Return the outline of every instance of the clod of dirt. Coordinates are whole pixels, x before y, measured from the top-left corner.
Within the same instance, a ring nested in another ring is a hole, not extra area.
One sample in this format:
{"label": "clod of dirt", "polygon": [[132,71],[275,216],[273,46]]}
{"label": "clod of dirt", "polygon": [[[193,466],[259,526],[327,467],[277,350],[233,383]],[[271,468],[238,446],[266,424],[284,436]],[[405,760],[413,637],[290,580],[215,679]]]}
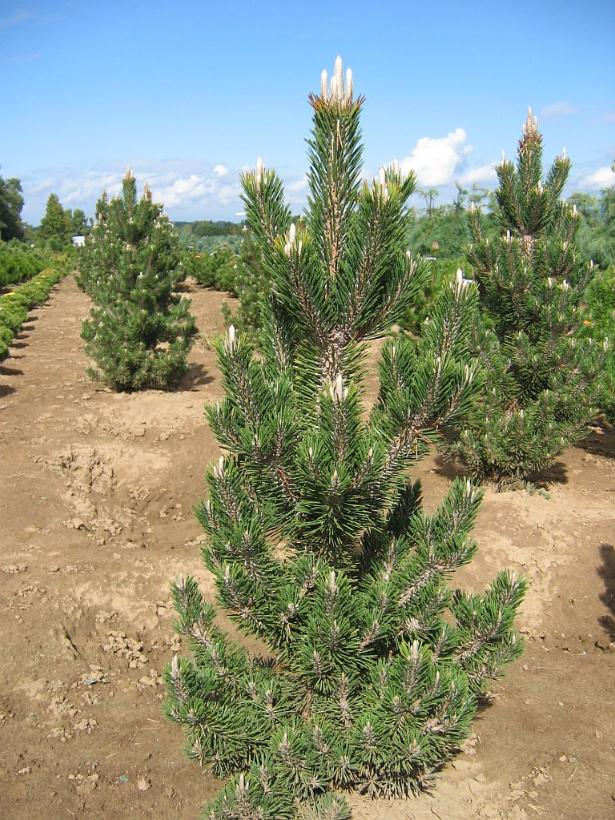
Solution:
{"label": "clod of dirt", "polygon": [[47,709],[48,712],[57,717],[66,715],[71,717],[76,715],[80,711],[64,696],[58,696],[52,698],[51,702]]}
{"label": "clod of dirt", "polygon": [[151,669],[148,677],[147,675],[140,678],[136,686],[140,689],[143,687],[155,687],[160,685],[163,683],[163,679],[161,675],[155,670]]}
{"label": "clod of dirt", "polygon": [[72,727],[74,731],[80,733],[85,733],[90,734],[98,725],[97,721],[92,718],[84,718]]}
{"label": "clod of dirt", "polygon": [[94,791],[97,786],[101,776],[96,772],[89,775],[84,775],[80,773],[68,775],[68,781],[75,781],[77,793],[82,794]]}
{"label": "clod of dirt", "polygon": [[126,659],[127,659],[129,668],[141,668],[149,661],[143,650],[143,643],[139,641],[128,638],[124,632],[112,631],[108,633],[108,642],[102,646],[104,651]]}
{"label": "clod of dirt", "polygon": [[6,565],[1,568],[3,573],[12,574],[16,574],[26,572],[29,567],[25,564],[12,564],[10,565]]}
{"label": "clod of dirt", "polygon": [[529,778],[534,785],[535,786],[540,786],[552,779],[548,773],[546,767],[535,767],[530,774]]}
{"label": "clod of dirt", "polygon": [[151,786],[151,782],[145,778],[140,778],[137,783],[137,786],[138,790],[143,792],[148,790]]}

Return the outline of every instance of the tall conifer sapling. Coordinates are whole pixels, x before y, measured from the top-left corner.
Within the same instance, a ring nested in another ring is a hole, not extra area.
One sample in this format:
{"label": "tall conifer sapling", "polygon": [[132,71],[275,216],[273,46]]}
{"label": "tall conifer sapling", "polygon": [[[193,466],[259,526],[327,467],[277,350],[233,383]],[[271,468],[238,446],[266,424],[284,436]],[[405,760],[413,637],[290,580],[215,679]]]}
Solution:
{"label": "tall conifer sapling", "polygon": [[449,590],[448,577],[475,554],[470,534],[481,495],[466,481],[456,481],[434,514],[423,513],[420,486],[408,478],[408,468],[424,455],[436,431],[464,412],[476,388],[475,368],[466,361],[477,289],[461,277],[443,294],[418,344],[404,337],[385,343],[379,367],[380,390],[369,413],[363,401],[366,342],[381,335],[405,313],[429,271],[425,262],[406,253],[407,201],[416,184],[393,164],[371,184],[362,182],[359,119],[364,100],[353,96],[350,70],[344,78],[339,57],[331,81],[323,71],[321,94],[309,96],[315,122],[309,146],[309,204],[302,229],[292,224],[280,179],[259,160],[256,171],[242,177],[247,218],[272,282],[258,356],[232,326],[218,350],[226,397],[207,413],[224,453],[207,475],[210,496],[197,512],[207,534],[203,557],[215,580],[218,602],[246,636],[258,639],[262,653],[251,653],[214,621],[215,608],[204,599],[193,577],[178,578],[173,588],[179,631],[189,642],[192,658],[175,657],[166,672],[168,716],[186,728],[189,755],[230,780],[205,812],[209,818],[349,817],[341,791],[355,790],[371,796],[406,796],[415,793],[464,740],[485,683],[522,650],[512,624],[525,583],[503,571],[483,595]]}

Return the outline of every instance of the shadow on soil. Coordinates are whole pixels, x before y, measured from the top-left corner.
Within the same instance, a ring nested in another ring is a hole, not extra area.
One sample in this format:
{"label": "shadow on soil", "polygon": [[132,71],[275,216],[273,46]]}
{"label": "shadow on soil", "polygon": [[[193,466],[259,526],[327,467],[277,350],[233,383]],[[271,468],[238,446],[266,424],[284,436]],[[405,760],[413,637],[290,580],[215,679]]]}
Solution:
{"label": "shadow on soil", "polygon": [[202,364],[193,364],[174,389],[174,392],[180,392],[197,388],[198,386],[211,383],[214,379],[205,368]]}
{"label": "shadow on soil", "polygon": [[17,368],[13,368],[0,365],[0,375],[11,376],[19,375],[23,375],[23,371]]}
{"label": "shadow on soil", "polygon": [[602,562],[598,569],[598,575],[603,579],[605,586],[605,591],[600,595],[600,599],[605,605],[609,611],[604,615],[599,618],[599,623],[608,634],[611,640],[615,641],[615,547],[610,544],[600,544],[600,553]]}
{"label": "shadow on soil", "polygon": [[464,477],[464,472],[462,466],[457,462],[438,454],[435,459],[435,473],[442,476],[452,481],[456,478]]}
{"label": "shadow on soil", "polygon": [[604,457],[615,458],[615,427],[604,419],[599,419],[588,436],[578,443],[578,447],[593,455],[606,456]]}
{"label": "shadow on soil", "polygon": [[15,388],[9,385],[0,385],[0,398],[4,397],[16,392]]}
{"label": "shadow on soil", "polygon": [[[528,484],[541,489],[546,489],[555,484],[564,484],[568,482],[568,474],[566,466],[563,462],[557,461],[547,468],[528,476]],[[441,455],[437,455],[435,461],[435,470],[437,474],[443,476],[451,481],[457,478],[464,478],[464,472],[462,466],[457,462],[444,457]],[[520,484],[510,486],[502,485],[499,489],[502,491],[523,489],[526,485]],[[485,482],[485,486],[492,486],[497,488],[496,484],[492,482]]]}
{"label": "shadow on soil", "polygon": [[568,474],[566,466],[563,462],[557,461],[548,467],[540,471],[529,476],[529,481],[537,487],[544,489],[548,489],[552,484],[564,484],[568,483]]}

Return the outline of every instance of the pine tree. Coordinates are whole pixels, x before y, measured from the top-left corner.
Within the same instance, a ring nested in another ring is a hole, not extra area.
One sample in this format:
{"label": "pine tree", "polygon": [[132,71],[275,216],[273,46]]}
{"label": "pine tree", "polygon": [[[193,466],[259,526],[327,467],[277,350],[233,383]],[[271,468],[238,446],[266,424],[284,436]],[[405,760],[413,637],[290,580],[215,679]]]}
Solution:
{"label": "pine tree", "polygon": [[475,368],[466,362],[477,289],[460,277],[444,291],[419,342],[402,337],[385,343],[379,368],[380,391],[370,412],[363,401],[367,341],[383,335],[406,311],[428,275],[428,264],[406,252],[407,201],[415,186],[413,174],[403,177],[395,163],[370,184],[361,181],[362,149],[359,126],[363,98],[353,98],[351,72],[344,81],[339,57],[330,83],[323,71],[321,94],[309,96],[315,122],[309,146],[309,205],[302,228],[292,224],[279,177],[259,161],[255,172],[242,176],[247,217],[272,286],[256,356],[248,340],[231,326],[218,351],[226,398],[208,411],[208,420],[225,453],[207,474],[209,497],[197,513],[208,537],[203,559],[215,578],[218,604],[261,649],[254,655],[222,629],[194,579],[179,577],[172,588],[179,630],[192,648],[193,658],[174,658],[166,673],[169,717],[187,729],[189,755],[230,781],[206,811],[209,818],[349,817],[346,803],[335,791],[357,790],[371,796],[408,796],[419,790],[465,738],[485,682],[521,652],[521,643],[513,631],[514,615],[524,593],[524,582],[503,571],[483,595],[448,590],[448,577],[475,554],[470,532],[480,503],[480,492],[458,479],[433,515],[423,512],[420,487],[406,472],[426,453],[437,429],[452,423],[466,409],[476,389]]}
{"label": "pine tree", "polygon": [[54,248],[59,250],[70,241],[70,212],[66,212],[61,204],[57,195],[52,193],[48,197],[45,214],[41,220],[40,229],[40,236],[49,242]]}
{"label": "pine tree", "polygon": [[162,212],[162,205],[154,202],[146,185],[142,199],[137,199],[136,180],[130,171],[124,176],[122,195],[109,201],[104,193],[97,205],[96,223],[87,237],[80,261],[79,283],[92,296],[94,303],[90,319],[84,322],[82,335],[86,342],[86,352],[97,364],[90,374],[119,390],[168,387],[186,372],[188,354],[196,328],[189,310],[189,301],[175,292],[179,276],[179,246],[173,226]]}
{"label": "pine tree", "polygon": [[461,430],[451,451],[460,457],[473,477],[494,479],[502,486],[517,485],[552,462],[555,456],[583,435],[594,413],[592,386],[603,352],[593,340],[579,340],[577,332],[582,323],[582,297],[593,275],[593,264],[583,262],[576,253],[576,235],[579,223],[577,210],[560,199],[572,163],[565,155],[556,158],[546,177],[542,180],[542,138],[535,118],[530,109],[519,144],[517,164],[504,160],[497,168],[499,183],[496,214],[501,234],[494,240],[485,236],[481,211],[472,208],[469,215],[472,240],[467,256],[479,288],[482,321],[476,351],[487,372],[487,391]]}
{"label": "pine tree", "polygon": [[82,209],[76,208],[71,212],[70,226],[71,236],[84,236],[88,233],[89,227],[84,211]]}

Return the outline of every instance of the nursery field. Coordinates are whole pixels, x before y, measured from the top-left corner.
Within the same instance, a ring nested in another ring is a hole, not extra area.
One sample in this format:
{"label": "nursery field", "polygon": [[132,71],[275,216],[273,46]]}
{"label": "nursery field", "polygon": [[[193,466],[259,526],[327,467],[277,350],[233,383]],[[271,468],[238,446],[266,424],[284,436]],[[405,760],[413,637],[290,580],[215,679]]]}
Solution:
{"label": "nursery field", "polygon": [[[187,285],[199,331],[186,376],[175,390],[127,394],[100,388],[88,379],[80,329],[91,303],[70,276],[57,285],[48,303],[32,312],[0,370],[0,817],[31,820],[72,817],[105,818],[195,818],[221,785],[183,755],[181,731],[162,716],[162,668],[182,645],[173,632],[169,583],[178,572],[194,574],[209,593],[214,591],[200,558],[201,529],[191,510],[204,494],[204,467],[218,457],[218,446],[203,417],[203,405],[224,395],[211,342],[222,329],[222,294]],[[350,797],[355,818],[470,820],[474,818],[612,818],[615,812],[615,430],[597,427],[581,445],[568,450],[544,477],[544,492],[486,492],[474,534],[479,544],[478,556],[457,579],[466,588],[482,589],[504,565],[528,577],[530,587],[519,618],[527,650],[490,691],[462,753],[435,778],[433,790],[414,800],[390,803]],[[434,454],[417,468],[430,510],[444,496],[453,474]]]}

